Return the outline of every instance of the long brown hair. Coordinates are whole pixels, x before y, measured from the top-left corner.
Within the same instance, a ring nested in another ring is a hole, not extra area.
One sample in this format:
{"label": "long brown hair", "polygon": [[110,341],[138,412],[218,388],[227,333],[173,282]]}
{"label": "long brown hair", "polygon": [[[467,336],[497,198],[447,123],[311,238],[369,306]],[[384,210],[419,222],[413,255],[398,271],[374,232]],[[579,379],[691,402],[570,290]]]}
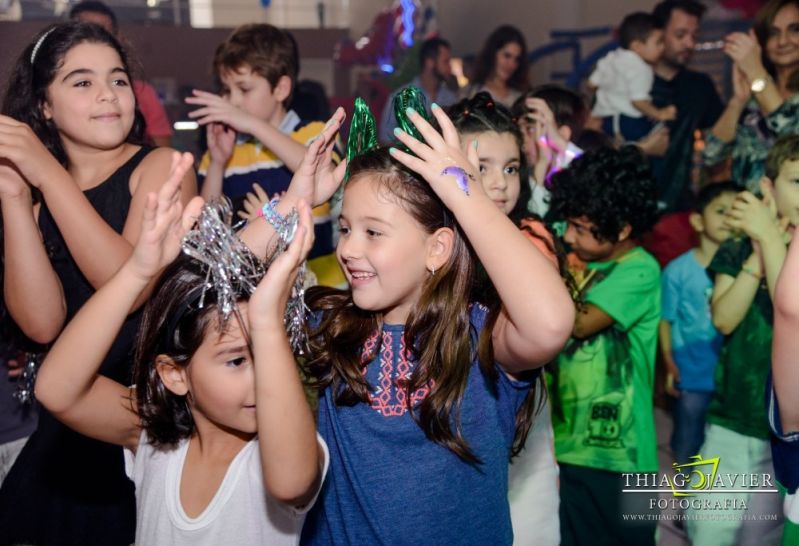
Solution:
{"label": "long brown hair", "polygon": [[[453,216],[424,180],[392,160],[386,149],[377,149],[353,159],[350,165],[350,182],[377,183],[430,234],[443,227],[452,229],[455,235],[453,251],[448,262],[425,282],[420,298],[408,317],[403,337],[416,364],[409,380],[399,385],[406,390],[407,408],[429,440],[445,447],[469,463],[481,463],[462,434],[460,420],[461,403],[467,386],[472,360],[477,354],[482,372],[490,379],[497,380],[491,343],[491,324],[483,329],[478,340],[474,327],[470,323],[469,296],[473,288],[476,260],[465,236]],[[307,301],[311,309],[321,314],[321,323],[310,332],[312,358],[305,364],[312,384],[320,389],[331,388],[336,404],[353,406],[358,403],[369,403],[369,385],[364,376],[364,368],[377,357],[381,348],[378,344],[369,355],[361,352],[368,338],[382,328],[381,314],[360,309],[355,305],[350,291],[318,287],[308,290]],[[415,406],[414,392],[423,387],[430,388],[427,396]]]}
{"label": "long brown hair", "polygon": [[774,20],[778,12],[788,5],[793,5],[799,8],[799,0],[769,0],[757,12],[753,26],[754,31],[761,49],[761,60],[764,67],[771,76],[776,78],[776,68],[771,60],[769,59],[766,47]]}

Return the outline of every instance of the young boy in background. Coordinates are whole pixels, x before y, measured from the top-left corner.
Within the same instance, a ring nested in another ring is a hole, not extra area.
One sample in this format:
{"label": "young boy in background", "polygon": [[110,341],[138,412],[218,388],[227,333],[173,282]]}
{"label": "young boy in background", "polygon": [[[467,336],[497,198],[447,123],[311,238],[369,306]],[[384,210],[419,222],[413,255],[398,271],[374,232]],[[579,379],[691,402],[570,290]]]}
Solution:
{"label": "young boy in background", "polygon": [[726,223],[726,216],[740,190],[731,182],[706,185],[697,195],[695,211],[690,215],[690,223],[698,235],[699,245],[671,261],[662,273],[662,313],[659,332],[661,354],[667,367],[667,393],[675,397],[673,405],[673,429],[671,445],[675,461],[682,463],[689,462],[689,458],[698,453],[704,439],[705,414],[713,394],[714,384],[714,372],[723,338],[713,325],[710,306],[713,283],[705,271],[720,245],[730,236],[730,230]]}
{"label": "young boy in background", "polygon": [[[189,115],[206,127],[208,150],[201,160],[198,175],[202,197],[208,201],[223,194],[231,198],[235,209],[240,209],[246,194],[255,187],[257,195],[265,199],[279,197],[287,188],[294,172],[302,160],[307,144],[324,130],[324,121],[303,120],[292,110],[287,109],[297,77],[298,52],[290,37],[282,30],[268,24],[248,24],[237,28],[217,49],[213,62],[214,73],[221,86],[221,95],[195,90],[186,103],[201,106]],[[332,221],[329,204],[324,204],[314,209],[315,241],[309,257],[309,266],[321,284],[335,286],[346,282],[334,256]]]}
{"label": "young boy in background", "polygon": [[562,545],[588,545],[599,539],[608,544],[655,545],[656,521],[624,520],[622,513],[650,514],[648,495],[623,495],[625,473],[658,471],[658,463],[653,411],[653,380],[660,306],[660,269],[655,259],[638,244],[638,238],[653,226],[656,213],[655,184],[649,169],[635,148],[619,150],[604,149],[584,154],[552,178],[551,214],[568,222],[564,240],[587,266],[583,275],[575,275],[579,291],[577,316],[572,336],[553,368],[550,389],[556,456],[560,466],[561,506],[560,512]]}
{"label": "young boy in background", "polygon": [[593,117],[602,118],[602,128],[607,134],[616,136],[623,141],[638,141],[649,133],[653,126],[649,120],[660,121],[675,120],[677,111],[673,105],[657,109],[652,103],[650,93],[654,79],[653,65],[657,63],[663,51],[663,30],[656,28],[655,18],[649,13],[637,12],[625,17],[619,29],[620,48],[610,52],[598,62],[597,67],[589,79],[589,86],[596,88],[596,103],[592,112]]}
{"label": "young boy in background", "polygon": [[[707,413],[708,424],[701,452],[702,457],[720,457],[718,472],[774,475],[769,440],[769,427],[764,399],[771,360],[773,310],[772,297],[786,254],[786,228],[799,220],[799,187],[796,183],[795,162],[799,155],[799,136],[779,138],[766,159],[766,174],[759,184],[764,197],[760,199],[749,192],[740,192],[728,214],[727,225],[738,235],[721,244],[708,269],[715,279],[711,303],[714,326],[725,336],[715,374],[715,392]],[[695,546],[745,544],[778,545],[782,536],[781,499],[776,493],[714,495],[720,502],[747,504],[747,519],[736,518],[740,510],[714,511],[721,519],[709,519],[697,510],[686,522],[686,529]]]}

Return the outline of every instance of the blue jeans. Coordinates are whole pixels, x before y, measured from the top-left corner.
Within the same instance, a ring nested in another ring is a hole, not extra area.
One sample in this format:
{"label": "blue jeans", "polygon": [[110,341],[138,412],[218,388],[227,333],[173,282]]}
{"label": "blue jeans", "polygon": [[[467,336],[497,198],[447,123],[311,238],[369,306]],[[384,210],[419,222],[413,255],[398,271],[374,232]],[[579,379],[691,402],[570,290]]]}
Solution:
{"label": "blue jeans", "polygon": [[[634,118],[623,114],[619,114],[618,131],[622,136],[625,141],[634,142],[639,140],[646,136],[652,129],[654,125],[648,118],[644,117]],[[616,133],[613,116],[610,116],[602,118],[602,128],[605,133],[614,136]]]}
{"label": "blue jeans", "polygon": [[671,441],[671,446],[675,461],[681,463],[688,462],[690,456],[697,455],[704,441],[704,432],[706,421],[706,413],[714,392],[681,390],[679,397],[675,399],[673,409],[673,431]]}

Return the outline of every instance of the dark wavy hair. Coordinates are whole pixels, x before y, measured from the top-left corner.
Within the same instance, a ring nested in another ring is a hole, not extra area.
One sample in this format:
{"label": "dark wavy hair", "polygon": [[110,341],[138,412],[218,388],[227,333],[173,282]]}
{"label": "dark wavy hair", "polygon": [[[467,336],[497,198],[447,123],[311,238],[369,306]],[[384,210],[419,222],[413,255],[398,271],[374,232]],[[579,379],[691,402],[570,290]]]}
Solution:
{"label": "dark wavy hair", "polygon": [[[445,227],[455,232],[453,252],[448,262],[424,283],[420,298],[407,319],[403,338],[416,364],[410,378],[399,385],[406,390],[407,409],[430,440],[450,450],[463,460],[478,465],[480,460],[471,449],[460,427],[460,412],[473,358],[477,354],[482,372],[491,380],[499,380],[494,364],[490,324],[485,326],[474,348],[475,332],[470,323],[469,298],[474,278],[475,256],[454,217],[423,179],[393,160],[386,149],[378,148],[352,159],[349,183],[375,183],[385,194],[408,212],[428,234]],[[330,387],[337,405],[352,406],[359,403],[369,403],[370,387],[364,377],[364,367],[377,357],[381,348],[379,344],[368,355],[361,352],[368,338],[381,330],[382,318],[380,313],[359,309],[353,301],[351,291],[315,286],[308,291],[306,299],[311,309],[321,313],[321,323],[310,332],[311,357],[305,366],[311,385],[320,390]],[[420,402],[411,394],[423,387],[429,387],[429,394]]]}
{"label": "dark wavy hair", "polygon": [[758,10],[753,24],[753,28],[759,44],[761,48],[761,60],[765,69],[772,77],[776,77],[776,68],[773,63],[768,57],[766,49],[766,45],[771,32],[771,27],[778,12],[788,5],[793,5],[799,8],[799,0],[769,0]]}
{"label": "dark wavy hair", "polygon": [[526,156],[523,149],[524,143],[523,136],[514,116],[508,108],[494,101],[490,94],[486,92],[480,92],[471,98],[464,99],[457,103],[446,108],[445,112],[452,121],[458,133],[462,135],[468,135],[486,132],[507,133],[512,135],[519,149],[520,159],[520,193],[516,205],[509,215],[517,223],[527,215],[527,204],[531,197],[531,189],[528,181],[529,173]]}
{"label": "dark wavy hair", "polygon": [[518,66],[507,83],[509,87],[525,92],[529,86],[528,75],[528,69],[527,48],[524,36],[516,27],[509,25],[501,25],[490,34],[476,60],[474,82],[484,84],[495,69],[497,52],[509,43],[516,43],[522,48]]}
{"label": "dark wavy hair", "polygon": [[203,308],[199,308],[198,304],[207,276],[205,268],[197,261],[185,255],[181,255],[164,271],[156,285],[152,296],[145,307],[135,346],[134,371],[137,407],[142,426],[153,445],[173,447],[181,440],[190,437],[195,429],[187,397],[174,394],[163,384],[156,367],[156,360],[159,355],[167,355],[179,366],[186,367],[205,338],[210,329],[218,327],[218,320],[215,291],[209,290],[204,293]]}
{"label": "dark wavy hair", "polygon": [[569,167],[556,173],[552,180],[550,210],[559,219],[586,217],[594,225],[593,234],[597,239],[616,243],[620,232],[628,223],[631,228],[630,238],[637,238],[651,229],[657,219],[657,203],[654,178],[645,159],[635,147],[625,147],[620,150],[604,149],[586,153],[572,162]]}
{"label": "dark wavy hair", "polygon": [[[119,55],[126,73],[131,77],[129,58],[124,48],[115,37],[99,25],[74,21],[70,21],[49,26],[38,34],[35,38],[22,52],[15,64],[6,86],[2,107],[2,113],[28,125],[45,146],[64,167],[68,166],[68,158],[62,144],[58,129],[52,121],[45,119],[41,108],[48,99],[47,92],[67,54],[73,47],[87,42],[107,45],[115,50]],[[142,144],[144,131],[144,119],[136,107],[133,126],[126,140],[131,143]],[[32,52],[38,43],[37,53],[31,62]]]}

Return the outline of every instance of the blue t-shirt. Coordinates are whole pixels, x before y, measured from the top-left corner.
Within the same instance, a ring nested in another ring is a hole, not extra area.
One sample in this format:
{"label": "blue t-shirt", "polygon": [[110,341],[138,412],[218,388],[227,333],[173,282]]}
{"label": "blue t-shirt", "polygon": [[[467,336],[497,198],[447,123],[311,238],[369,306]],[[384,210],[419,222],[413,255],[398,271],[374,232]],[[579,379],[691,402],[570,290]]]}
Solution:
{"label": "blue t-shirt", "polygon": [[[405,390],[397,386],[397,380],[409,378],[414,366],[404,342],[403,325],[385,325],[382,332],[367,340],[366,350],[381,342],[379,356],[365,368],[365,377],[371,387],[370,404],[359,403],[353,406],[336,406],[330,387],[319,398],[318,430],[330,448],[330,468],[317,503],[308,515],[302,532],[302,544],[400,545],[405,544],[511,544],[513,539],[507,496],[509,455],[514,435],[515,415],[531,386],[530,382],[512,381],[498,368],[499,382],[492,382],[481,372],[476,355],[472,357],[467,387],[462,399],[461,422],[463,435],[472,451],[483,463],[475,466],[465,463],[452,452],[428,439],[407,411]],[[470,312],[473,331],[473,348],[488,313],[483,306],[474,305]],[[415,404],[427,395],[426,387],[412,394]]]}
{"label": "blue t-shirt", "polygon": [[662,274],[662,319],[671,324],[672,354],[680,373],[679,389],[710,392],[714,391],[714,372],[723,340],[723,336],[713,327],[710,304],[713,283],[702,265],[697,261],[692,249],[668,263]]}

